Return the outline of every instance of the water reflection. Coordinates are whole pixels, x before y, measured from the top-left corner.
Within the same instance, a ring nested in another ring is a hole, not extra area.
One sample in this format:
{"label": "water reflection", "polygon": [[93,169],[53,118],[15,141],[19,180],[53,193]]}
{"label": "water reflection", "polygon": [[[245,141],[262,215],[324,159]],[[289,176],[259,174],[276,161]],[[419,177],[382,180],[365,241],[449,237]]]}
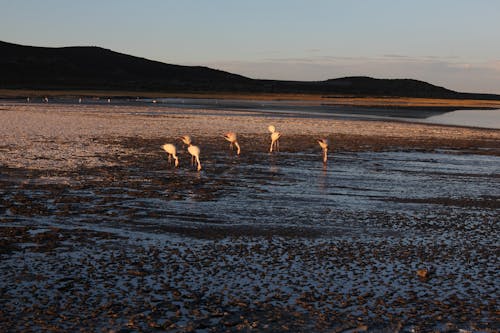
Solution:
{"label": "water reflection", "polygon": [[430,117],[423,120],[422,121],[427,123],[449,125],[467,126],[487,128],[500,129],[500,109],[495,110],[463,110],[450,112],[435,116]]}
{"label": "water reflection", "polygon": [[318,186],[319,190],[321,194],[326,195],[329,187],[329,181],[328,164],[324,163],[323,164],[321,173],[319,173]]}

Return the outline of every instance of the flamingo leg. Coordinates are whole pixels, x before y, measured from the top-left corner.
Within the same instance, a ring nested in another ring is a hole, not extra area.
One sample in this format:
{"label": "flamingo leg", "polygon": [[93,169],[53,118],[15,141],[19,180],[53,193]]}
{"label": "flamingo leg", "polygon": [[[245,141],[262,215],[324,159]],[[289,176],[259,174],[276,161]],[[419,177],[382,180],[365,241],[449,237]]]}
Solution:
{"label": "flamingo leg", "polygon": [[197,167],[197,171],[200,171],[202,167],[201,168],[201,163],[198,156],[196,156]]}
{"label": "flamingo leg", "polygon": [[237,149],[237,155],[239,155],[241,150],[240,151],[240,147],[237,141],[234,142],[236,143],[234,143]]}

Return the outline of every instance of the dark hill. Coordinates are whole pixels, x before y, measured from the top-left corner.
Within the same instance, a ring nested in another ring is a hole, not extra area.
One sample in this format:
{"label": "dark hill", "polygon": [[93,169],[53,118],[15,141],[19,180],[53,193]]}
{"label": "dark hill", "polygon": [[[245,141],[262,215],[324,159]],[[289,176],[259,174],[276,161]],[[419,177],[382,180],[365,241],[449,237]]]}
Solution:
{"label": "dark hill", "polygon": [[421,81],[410,79],[378,79],[367,77],[345,77],[343,78],[331,79],[324,81],[307,82],[299,81],[280,81],[260,80],[261,84],[270,92],[310,93],[333,94],[363,96],[384,96],[407,97],[459,98],[463,94]]}
{"label": "dark hill", "polygon": [[163,63],[120,53],[98,47],[67,47],[55,48],[24,46],[0,41],[0,89],[36,89],[69,90],[75,89],[174,92],[201,92],[278,93],[310,93],[328,95],[396,96],[415,97],[500,99],[499,95],[459,93],[421,81],[406,79],[377,79],[366,77],[350,77],[311,82],[293,81],[259,80],[205,67],[195,66],[183,66]]}
{"label": "dark hill", "polygon": [[224,89],[228,86],[251,81],[250,79],[237,75],[204,67],[195,67],[174,65],[162,63],[128,55],[97,47],[73,47],[51,48],[25,46],[8,43],[0,42],[0,88],[69,89],[105,89],[154,90]]}

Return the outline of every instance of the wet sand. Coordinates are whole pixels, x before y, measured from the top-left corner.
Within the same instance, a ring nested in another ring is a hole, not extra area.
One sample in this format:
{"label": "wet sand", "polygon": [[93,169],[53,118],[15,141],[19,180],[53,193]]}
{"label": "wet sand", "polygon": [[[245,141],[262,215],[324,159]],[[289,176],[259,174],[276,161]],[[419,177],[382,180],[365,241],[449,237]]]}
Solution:
{"label": "wet sand", "polygon": [[[499,191],[500,131],[391,122],[284,117],[246,112],[174,109],[159,107],[1,104],[0,109],[0,267],[4,276],[0,284],[0,327],[4,331],[198,331],[323,331],[327,332],[384,331],[498,331],[499,265]],[[186,151],[177,140],[181,164],[179,170],[170,168],[159,145],[190,133],[202,150],[203,172],[192,171]],[[269,155],[267,127],[272,122],[283,134],[280,153]],[[229,130],[238,132],[243,154],[237,158],[221,135]],[[324,167],[315,138],[327,136],[333,144],[328,165]],[[431,270],[427,277],[418,277],[418,269]]]}

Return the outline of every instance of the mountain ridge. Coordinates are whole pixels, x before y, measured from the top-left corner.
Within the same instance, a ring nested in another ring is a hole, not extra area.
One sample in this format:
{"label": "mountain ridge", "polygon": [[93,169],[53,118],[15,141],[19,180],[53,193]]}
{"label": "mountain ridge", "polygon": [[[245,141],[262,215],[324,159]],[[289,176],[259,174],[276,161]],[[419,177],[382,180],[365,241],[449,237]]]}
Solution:
{"label": "mountain ridge", "polygon": [[334,78],[322,81],[297,81],[254,79],[240,75],[202,66],[187,66],[170,64],[117,52],[97,46],[42,47],[22,45],[0,41],[0,89],[50,89],[61,90],[84,89],[141,91],[186,92],[197,92],[201,91],[239,93],[285,93],[368,96],[377,96],[476,99],[489,99],[500,100],[500,95],[457,92],[422,81],[411,79],[382,79],[360,76]]}

